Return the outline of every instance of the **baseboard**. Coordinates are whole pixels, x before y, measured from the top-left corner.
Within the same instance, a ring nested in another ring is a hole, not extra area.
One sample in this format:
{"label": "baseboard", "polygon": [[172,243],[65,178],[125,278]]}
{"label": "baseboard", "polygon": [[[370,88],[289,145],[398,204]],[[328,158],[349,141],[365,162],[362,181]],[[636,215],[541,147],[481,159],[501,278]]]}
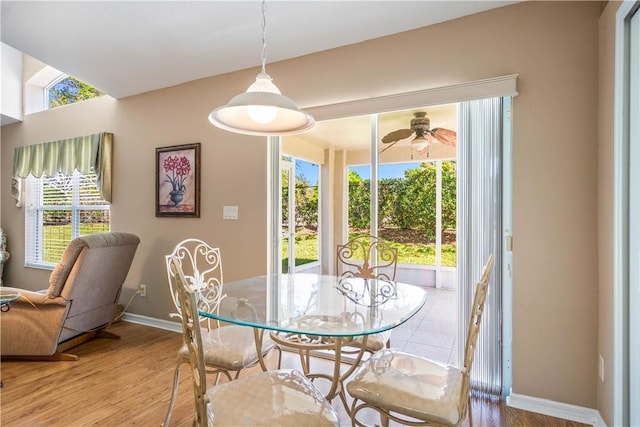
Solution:
{"label": "baseboard", "polygon": [[174,332],[181,333],[182,331],[182,325],[178,322],[174,322],[150,317],[136,314],[128,313],[125,312],[121,319],[121,320],[129,322],[166,330]]}
{"label": "baseboard", "polygon": [[508,406],[537,413],[577,422],[593,425],[595,427],[606,427],[606,424],[602,418],[598,410],[539,398],[516,394],[511,394],[506,401]]}

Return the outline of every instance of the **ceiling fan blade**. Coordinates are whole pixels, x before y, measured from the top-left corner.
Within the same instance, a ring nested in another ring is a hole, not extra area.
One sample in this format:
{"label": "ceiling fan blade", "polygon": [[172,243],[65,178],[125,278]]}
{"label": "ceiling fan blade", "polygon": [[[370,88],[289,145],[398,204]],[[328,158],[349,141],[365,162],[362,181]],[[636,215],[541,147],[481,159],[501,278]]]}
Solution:
{"label": "ceiling fan blade", "polygon": [[387,150],[392,147],[398,142],[401,140],[397,140],[390,143],[390,144],[380,151],[380,154],[384,153]]}
{"label": "ceiling fan blade", "polygon": [[389,133],[382,138],[382,142],[386,144],[387,143],[395,142],[408,138],[413,135],[414,131],[410,129],[401,129]]}
{"label": "ceiling fan blade", "polygon": [[431,135],[439,142],[443,144],[449,145],[456,146],[457,142],[457,136],[456,132],[448,129],[442,128],[435,128],[430,131]]}

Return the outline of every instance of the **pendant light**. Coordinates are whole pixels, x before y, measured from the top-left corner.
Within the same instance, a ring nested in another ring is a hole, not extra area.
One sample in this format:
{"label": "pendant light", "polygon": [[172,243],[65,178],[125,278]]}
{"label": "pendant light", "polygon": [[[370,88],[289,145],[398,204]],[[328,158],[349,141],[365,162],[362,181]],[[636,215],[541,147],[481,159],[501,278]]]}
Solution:
{"label": "pendant light", "polygon": [[309,114],[302,110],[289,98],[281,94],[266,71],[266,2],[262,0],[262,70],[257,76],[255,82],[243,93],[232,98],[229,103],[212,111],[209,116],[209,121],[214,125],[225,130],[242,134],[263,136],[274,135],[289,135],[303,132],[312,128],[315,124],[315,119]]}

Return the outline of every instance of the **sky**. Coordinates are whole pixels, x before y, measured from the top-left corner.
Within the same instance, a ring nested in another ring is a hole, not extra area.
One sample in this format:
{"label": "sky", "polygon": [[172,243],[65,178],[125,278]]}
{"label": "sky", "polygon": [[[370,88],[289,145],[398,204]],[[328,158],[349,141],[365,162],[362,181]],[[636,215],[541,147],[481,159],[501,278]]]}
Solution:
{"label": "sky", "polygon": [[[413,169],[418,167],[422,162],[413,162],[411,163],[387,164],[383,165],[379,165],[378,174],[380,179],[402,178],[406,177],[404,173],[407,169]],[[356,166],[349,169],[356,172],[363,180],[370,179],[370,166]]]}
{"label": "sky", "polygon": [[[411,163],[392,164],[380,165],[379,168],[379,178],[383,179],[398,178],[404,178],[404,170],[411,169],[418,167],[422,162],[413,162]],[[316,165],[296,158],[296,175],[303,174],[310,183],[312,185],[317,185],[318,179],[319,167]],[[356,166],[349,169],[356,172],[363,180],[370,179],[370,166]]]}

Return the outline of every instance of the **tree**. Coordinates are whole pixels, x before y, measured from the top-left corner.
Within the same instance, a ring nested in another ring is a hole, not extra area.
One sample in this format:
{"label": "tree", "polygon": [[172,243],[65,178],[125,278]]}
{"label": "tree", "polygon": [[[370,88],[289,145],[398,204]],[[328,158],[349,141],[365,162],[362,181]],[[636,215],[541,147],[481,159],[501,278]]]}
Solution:
{"label": "tree", "polygon": [[370,222],[370,191],[369,180],[364,181],[355,171],[349,171],[349,198],[348,209],[349,227],[357,229],[364,229],[369,228]]}
{"label": "tree", "polygon": [[282,172],[281,176],[282,194],[282,217],[283,225],[288,224],[289,214],[289,174],[286,172]]}
{"label": "tree", "polygon": [[309,229],[313,229],[317,228],[318,218],[318,186],[311,186],[309,182],[303,174],[297,174],[295,179],[296,215],[296,225],[302,225]]}
{"label": "tree", "polygon": [[378,220],[380,228],[389,227],[397,227],[397,221],[395,215],[395,208],[397,204],[399,189],[402,187],[404,179],[398,178],[394,178],[392,179],[381,179],[379,183],[378,194]]}
{"label": "tree", "polygon": [[52,86],[49,90],[49,108],[52,108],[81,101],[104,95],[104,93],[93,87],[73,77],[69,76]]}
{"label": "tree", "polygon": [[[318,186],[311,186],[309,182],[304,175],[300,173],[295,176],[295,186],[294,190],[295,204],[295,225],[298,226],[302,225],[311,229],[317,228],[318,220]],[[289,207],[289,174],[283,171],[282,176],[282,216],[283,224],[288,223]]]}
{"label": "tree", "polygon": [[395,210],[397,226],[403,229],[416,229],[425,231],[428,239],[432,241],[435,237],[435,210],[436,194],[435,190],[436,178],[436,169],[434,165],[430,163],[423,163],[417,168],[405,171],[405,179],[403,184],[399,189],[398,199]]}
{"label": "tree", "polygon": [[[434,163],[422,163],[418,168],[407,170],[402,184],[398,186],[394,223],[401,229],[416,229],[425,231],[429,240],[435,240],[436,218],[436,176],[437,170]],[[442,230],[456,228],[456,186],[457,174],[455,162],[442,162]]]}
{"label": "tree", "polygon": [[[389,227],[424,231],[428,240],[435,241],[436,221],[436,167],[434,163],[422,163],[419,167],[405,171],[405,178],[381,179],[378,192],[379,202],[378,218],[380,227]],[[349,171],[349,186],[348,219],[350,228],[358,230],[370,228],[370,180],[364,180],[354,171]],[[456,230],[456,197],[457,171],[455,162],[447,161],[442,163],[442,232],[448,229]],[[309,224],[314,220],[317,227],[317,187],[309,187],[304,177],[296,177],[297,204],[301,207],[301,212],[296,214],[303,223]]]}
{"label": "tree", "polygon": [[442,162],[442,230],[446,229],[455,230],[457,226],[456,221],[457,204],[456,200],[457,190],[457,166],[456,162],[450,161]]}

